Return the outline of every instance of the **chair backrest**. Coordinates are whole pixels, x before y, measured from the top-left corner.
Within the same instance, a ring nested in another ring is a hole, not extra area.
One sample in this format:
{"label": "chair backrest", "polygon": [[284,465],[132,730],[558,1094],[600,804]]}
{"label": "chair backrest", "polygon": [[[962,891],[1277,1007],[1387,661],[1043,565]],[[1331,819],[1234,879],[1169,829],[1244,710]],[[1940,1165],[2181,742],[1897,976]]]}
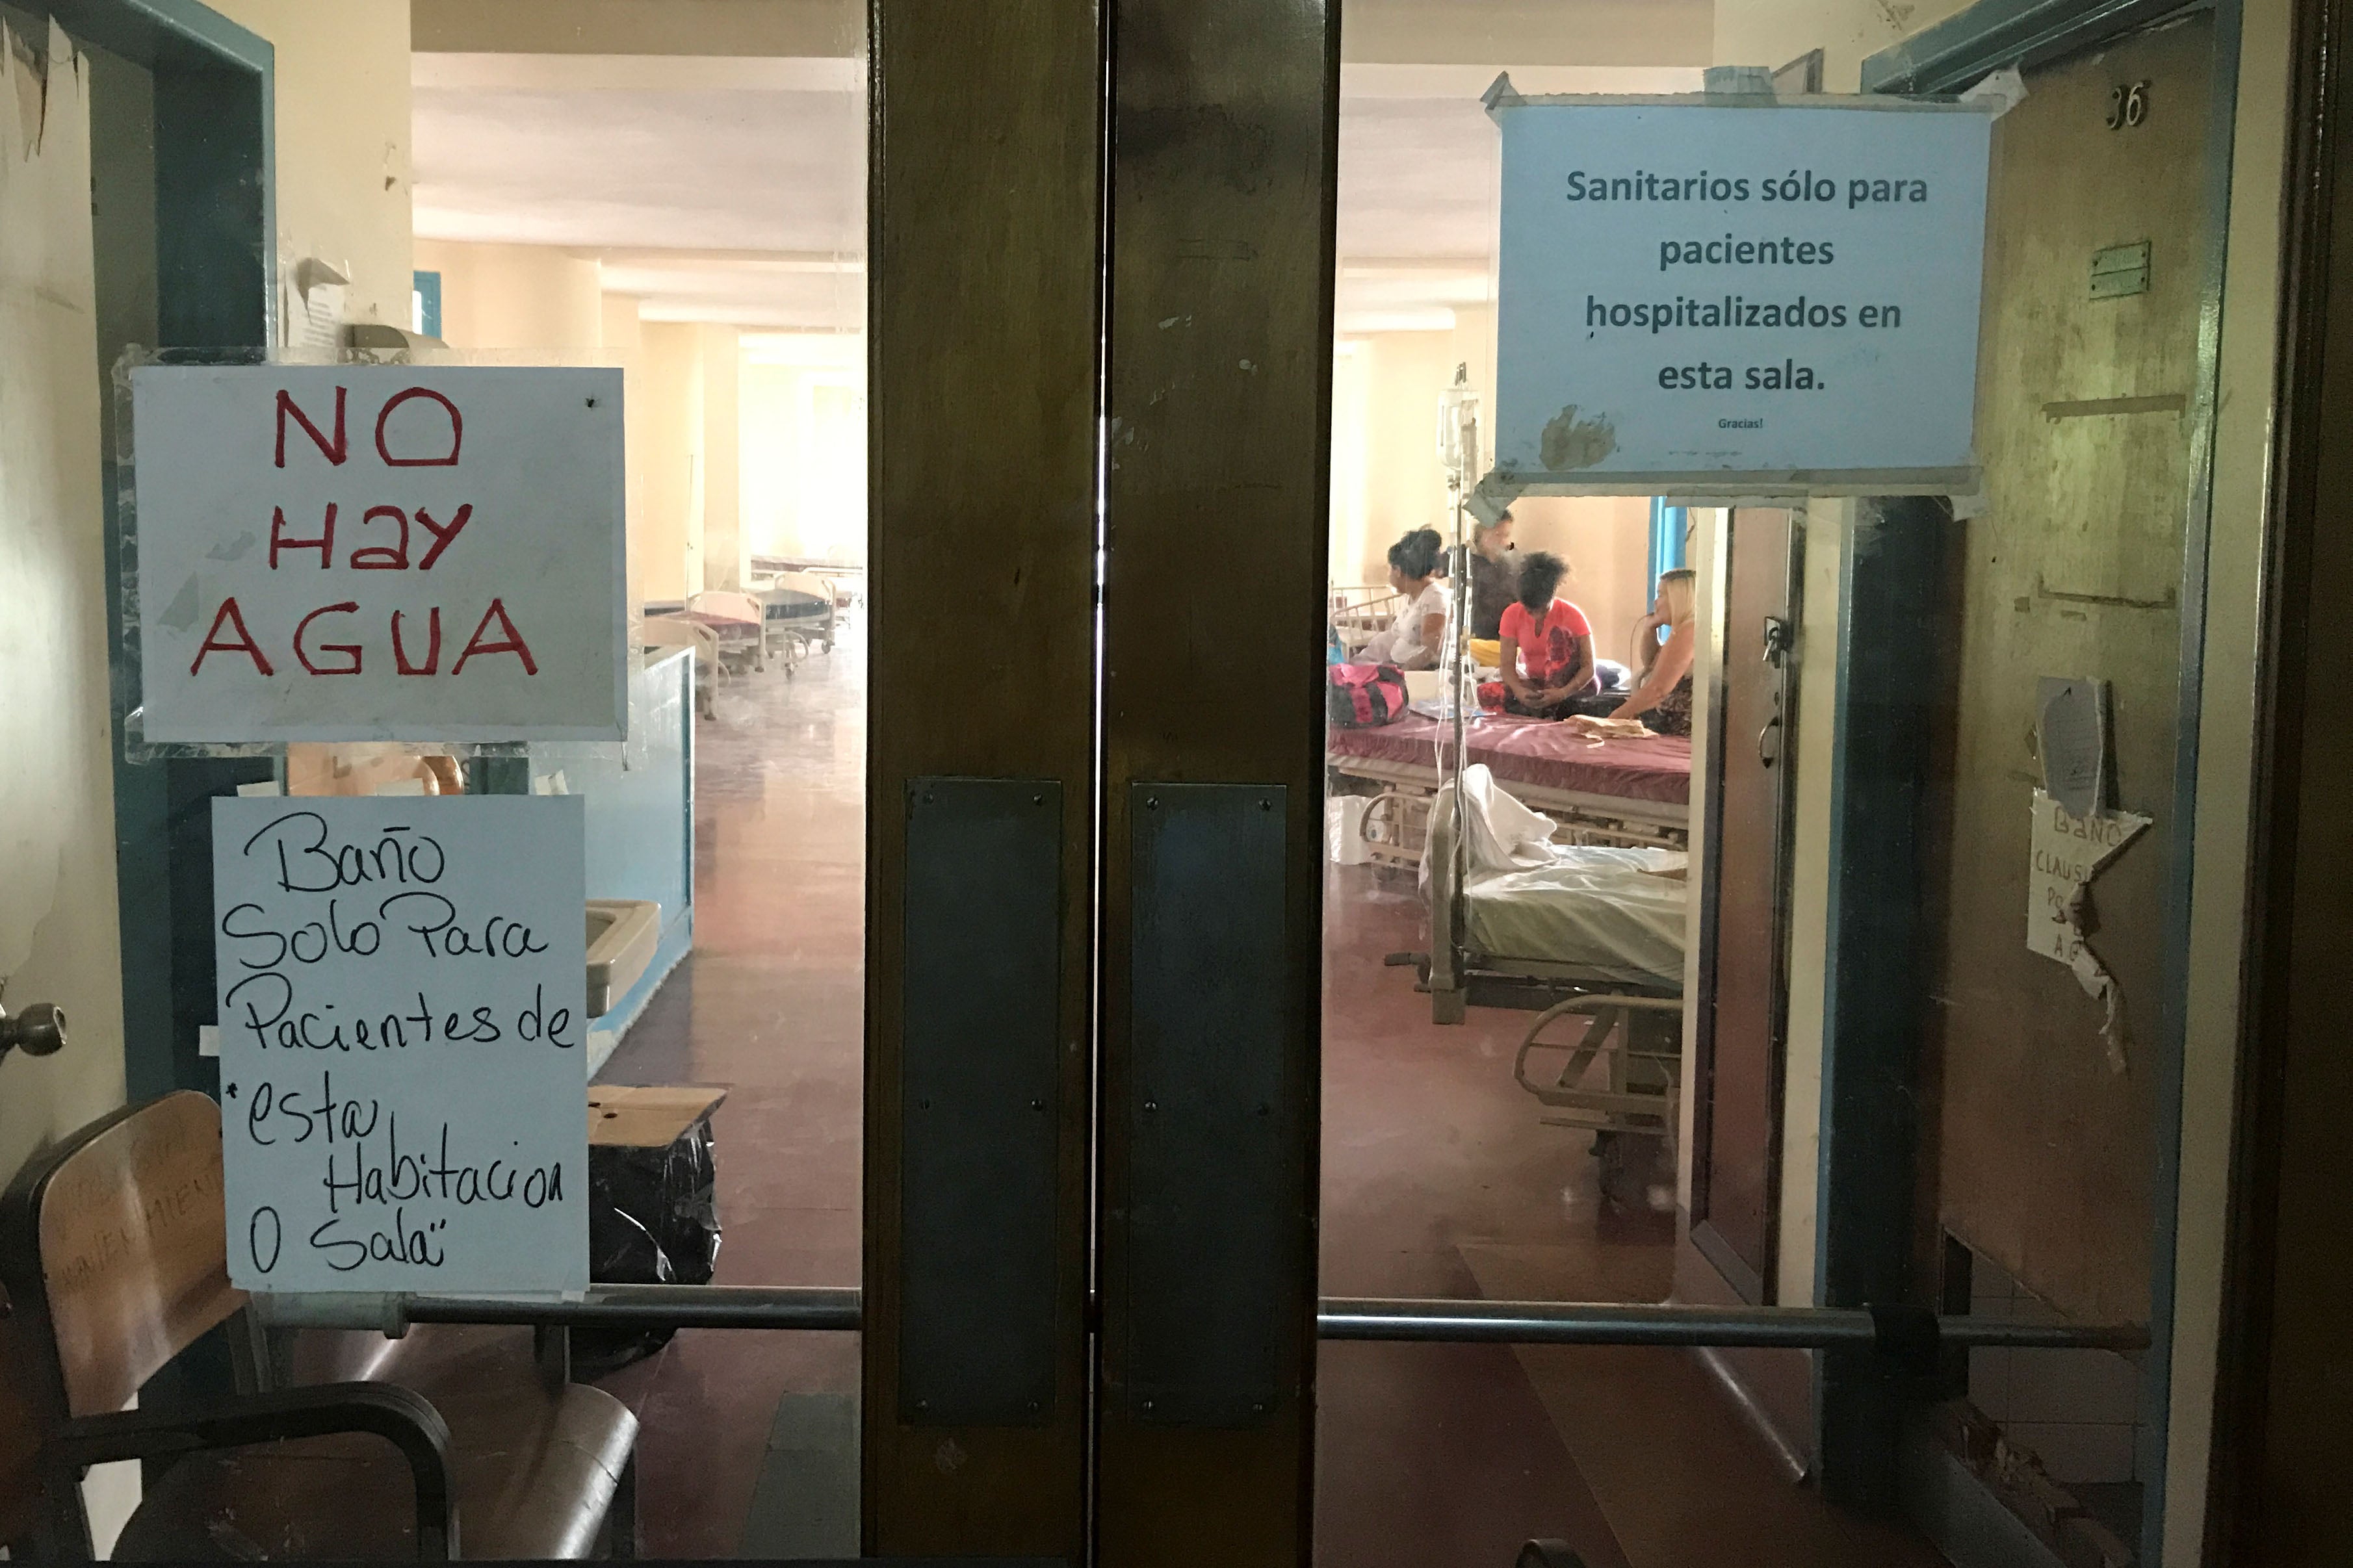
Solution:
{"label": "chair backrest", "polygon": [[244,1306],[247,1297],[227,1279],[220,1121],[216,1102],[196,1091],[180,1091],[115,1112],[30,1160],[0,1202],[0,1265],[20,1326],[31,1320],[46,1331],[20,1331],[21,1350],[27,1360],[50,1362],[66,1415],[78,1416],[119,1411],[154,1373],[194,1341]]}

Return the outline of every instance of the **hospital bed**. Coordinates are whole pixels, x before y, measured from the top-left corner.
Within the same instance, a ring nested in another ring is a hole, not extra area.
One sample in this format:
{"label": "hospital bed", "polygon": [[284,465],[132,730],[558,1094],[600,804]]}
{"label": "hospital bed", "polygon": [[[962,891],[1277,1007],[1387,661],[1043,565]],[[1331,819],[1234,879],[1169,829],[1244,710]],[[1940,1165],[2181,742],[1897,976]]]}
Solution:
{"label": "hospital bed", "polygon": [[1554,823],[1502,789],[1489,768],[1473,763],[1462,771],[1460,855],[1453,781],[1441,787],[1431,808],[1421,870],[1431,918],[1425,974],[1437,1023],[1460,1023],[1471,1002],[1540,1009],[1515,1055],[1514,1079],[1546,1108],[1545,1123],[1593,1131],[1607,1170],[1625,1136],[1672,1139],[1679,1123],[1682,1086],[1682,1005],[1687,905],[1686,856],[1656,847],[1558,844]]}
{"label": "hospital bed", "polygon": [[807,656],[811,644],[820,644],[830,654],[835,641],[838,605],[836,585],[830,580],[811,572],[789,571],[752,574],[750,594],[761,609],[764,660],[780,661],[788,676]]}
{"label": "hospital bed", "polygon": [[1387,584],[1334,586],[1329,590],[1329,618],[1345,653],[1352,658],[1374,635],[1388,628],[1405,605],[1405,596]]}
{"label": "hospital bed", "polygon": [[[1688,844],[1690,746],[1688,738],[1660,736],[1593,742],[1556,722],[1489,715],[1468,726],[1465,763],[1486,767],[1522,803],[1556,819],[1571,842],[1681,849]],[[1378,786],[1362,821],[1366,850],[1375,862],[1408,868],[1420,865],[1430,802],[1452,773],[1451,725],[1444,721],[1410,713],[1394,724],[1366,728],[1330,728],[1326,759],[1335,773]]]}

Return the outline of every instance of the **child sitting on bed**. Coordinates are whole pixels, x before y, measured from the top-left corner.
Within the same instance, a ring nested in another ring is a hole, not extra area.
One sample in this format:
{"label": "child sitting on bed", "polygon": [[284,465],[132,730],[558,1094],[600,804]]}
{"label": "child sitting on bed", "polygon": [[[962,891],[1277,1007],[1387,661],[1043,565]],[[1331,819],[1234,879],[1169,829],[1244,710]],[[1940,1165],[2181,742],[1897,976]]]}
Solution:
{"label": "child sitting on bed", "polygon": [[1599,692],[1592,634],[1588,620],[1577,605],[1554,595],[1568,567],[1558,555],[1537,551],[1524,557],[1517,573],[1517,600],[1504,610],[1500,623],[1502,705],[1508,713],[1553,720],[1578,710],[1578,704]]}

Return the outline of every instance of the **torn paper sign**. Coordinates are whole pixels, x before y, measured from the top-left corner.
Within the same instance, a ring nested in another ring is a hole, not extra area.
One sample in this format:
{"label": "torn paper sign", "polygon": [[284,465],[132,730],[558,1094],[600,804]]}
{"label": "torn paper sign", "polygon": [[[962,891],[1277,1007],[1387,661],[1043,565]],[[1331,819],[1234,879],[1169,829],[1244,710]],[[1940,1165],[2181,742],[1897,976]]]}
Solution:
{"label": "torn paper sign", "polygon": [[2152,823],[2148,816],[2116,810],[2101,816],[2076,816],[2042,790],[2033,791],[2027,938],[2028,949],[2070,967],[2086,994],[2105,1005],[2104,1035],[2111,1070],[2121,1073],[2126,1066],[2116,983],[2087,946],[2083,923],[2085,890],[2101,868]]}
{"label": "torn paper sign", "polygon": [[2006,113],[2026,99],[2029,90],[2016,64],[2004,67],[1988,75],[1958,95],[1959,101],[1966,104],[1985,104],[1989,106],[1995,118]]}
{"label": "torn paper sign", "polygon": [[2042,765],[2044,789],[2073,816],[2098,816],[2107,800],[2108,687],[2103,681],[2042,677],[2037,683],[2037,748]]}
{"label": "torn paper sign", "polygon": [[286,347],[322,352],[341,350],[349,285],[345,271],[316,258],[304,258],[291,270],[283,325]]}

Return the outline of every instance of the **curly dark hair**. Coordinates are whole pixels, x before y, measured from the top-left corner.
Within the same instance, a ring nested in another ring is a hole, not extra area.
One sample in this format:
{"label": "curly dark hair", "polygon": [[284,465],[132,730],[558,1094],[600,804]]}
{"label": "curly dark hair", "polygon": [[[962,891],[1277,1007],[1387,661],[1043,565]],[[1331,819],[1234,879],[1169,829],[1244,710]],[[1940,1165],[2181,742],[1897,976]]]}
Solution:
{"label": "curly dark hair", "polygon": [[1559,584],[1567,571],[1567,564],[1558,554],[1539,550],[1523,557],[1518,566],[1516,586],[1518,603],[1532,615],[1541,616],[1548,611]]}
{"label": "curly dark hair", "polygon": [[1435,528],[1425,527],[1408,532],[1388,549],[1388,563],[1409,578],[1428,578],[1439,571],[1443,552],[1443,539]]}

